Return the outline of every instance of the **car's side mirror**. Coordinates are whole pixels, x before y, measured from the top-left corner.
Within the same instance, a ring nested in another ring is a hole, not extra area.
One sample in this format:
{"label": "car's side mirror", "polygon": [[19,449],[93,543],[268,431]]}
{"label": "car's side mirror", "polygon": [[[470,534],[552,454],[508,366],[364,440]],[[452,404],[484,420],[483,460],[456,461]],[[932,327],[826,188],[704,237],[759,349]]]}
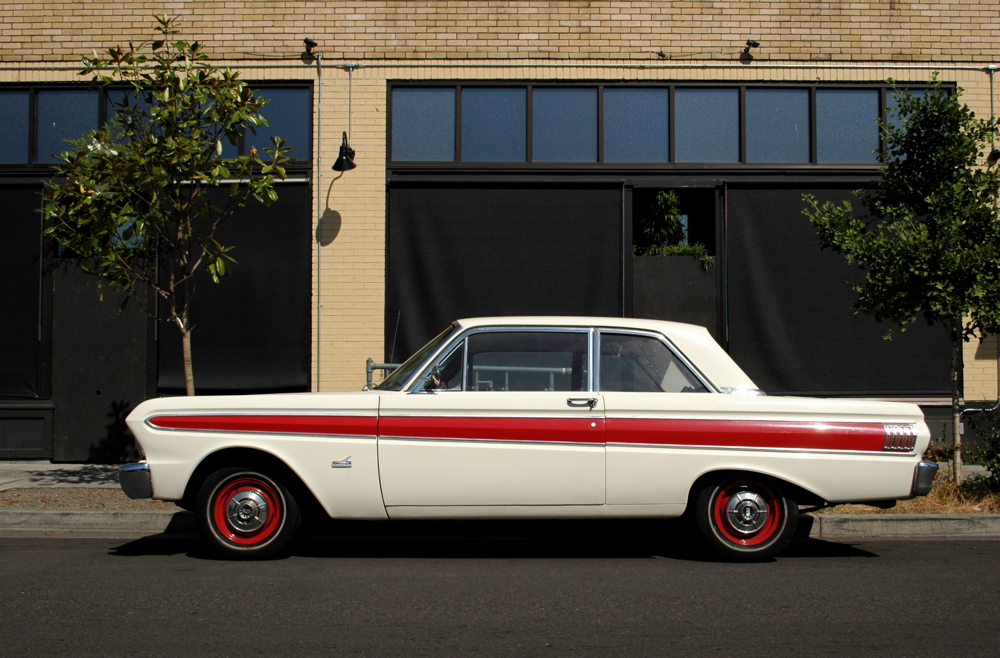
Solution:
{"label": "car's side mirror", "polygon": [[420,380],[420,386],[417,392],[432,392],[438,390],[441,386],[441,382],[440,369],[439,365],[434,365],[429,375]]}

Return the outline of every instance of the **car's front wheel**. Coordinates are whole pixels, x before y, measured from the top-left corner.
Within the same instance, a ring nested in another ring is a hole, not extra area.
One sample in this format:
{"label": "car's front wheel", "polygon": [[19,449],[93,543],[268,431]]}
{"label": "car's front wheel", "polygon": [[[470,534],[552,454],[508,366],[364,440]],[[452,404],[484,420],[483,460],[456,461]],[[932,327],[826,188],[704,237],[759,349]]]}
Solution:
{"label": "car's front wheel", "polygon": [[199,529],[213,551],[227,557],[239,559],[257,559],[271,557],[283,550],[298,530],[301,520],[299,505],[287,488],[274,476],[254,468],[231,467],[215,471],[204,482],[199,492],[196,505]]}
{"label": "car's front wheel", "polygon": [[797,507],[793,501],[783,495],[778,487],[767,478],[750,474],[731,477],[701,488],[696,497],[694,511],[697,528],[712,550],[726,559],[741,561],[761,560],[771,558],[783,549],[793,537],[797,523]]}

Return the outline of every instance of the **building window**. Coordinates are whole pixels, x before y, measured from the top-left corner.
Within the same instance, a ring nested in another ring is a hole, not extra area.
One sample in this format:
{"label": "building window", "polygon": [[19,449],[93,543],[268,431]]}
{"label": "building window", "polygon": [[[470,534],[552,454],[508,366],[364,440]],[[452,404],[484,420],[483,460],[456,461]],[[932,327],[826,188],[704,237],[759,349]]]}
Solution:
{"label": "building window", "polygon": [[467,162],[524,162],[527,158],[527,95],[525,88],[470,87],[462,89],[462,132],[461,137],[462,151],[461,160]]}
{"label": "building window", "polygon": [[311,89],[302,87],[263,87],[253,90],[261,97],[269,100],[260,113],[268,122],[268,126],[256,128],[256,134],[248,130],[244,136],[244,147],[246,151],[255,146],[263,155],[264,149],[273,147],[271,136],[278,136],[292,149],[286,154],[298,160],[311,161]]}
{"label": "building window", "polygon": [[391,145],[392,159],[399,161],[454,161],[456,156],[455,149],[456,90],[452,88],[396,88],[392,94],[393,135]]}
{"label": "building window", "polygon": [[[390,162],[398,164],[437,162],[466,166],[511,163],[531,165],[641,163],[647,165],[782,165],[876,164],[881,135],[876,121],[893,102],[889,85],[751,84],[747,85],[653,84],[538,85],[494,82],[486,84],[435,85],[398,83],[390,86]],[[920,92],[920,86],[905,91]]]}
{"label": "building window", "polygon": [[[887,120],[889,125],[898,129],[902,127],[902,121],[894,113],[898,108],[898,103],[896,93],[892,90],[888,90],[886,97]],[[924,99],[925,90],[921,89],[912,89],[899,93],[903,93],[914,96],[920,99]]]}
{"label": "building window", "polygon": [[879,116],[879,90],[831,89],[822,89],[816,91],[816,141],[817,163],[876,163],[876,152],[879,146],[879,129],[873,118]]}
{"label": "building window", "polygon": [[751,163],[808,163],[810,158],[810,142],[809,89],[783,89],[753,88],[746,91],[746,162]]}
{"label": "building window", "polygon": [[5,129],[0,132],[0,164],[13,164],[27,162],[29,157],[29,116],[30,100],[28,91],[0,91],[0,114],[3,118]]}
{"label": "building window", "polygon": [[535,89],[533,97],[533,160],[537,162],[597,162],[597,135],[598,131],[597,110],[597,88],[547,87]]}
{"label": "building window", "polygon": [[739,162],[739,90],[734,88],[682,88],[675,91],[676,139],[676,149],[675,158],[677,162],[703,162],[734,163]]}
{"label": "building window", "polygon": [[[58,155],[72,148],[68,140],[75,140],[96,129],[113,114],[115,104],[123,101],[129,92],[121,88],[90,90],[84,87],[66,88],[38,87],[0,89],[0,116],[4,117],[5,129],[0,137],[0,163],[5,171],[11,172],[40,165],[46,167],[59,162]],[[270,100],[261,113],[269,121],[269,126],[258,128],[255,135],[249,131],[241,137],[238,145],[224,144],[223,157],[232,158],[254,146],[259,150],[271,146],[270,135],[279,135],[292,149],[290,154],[296,160],[288,169],[307,169],[310,165],[312,150],[312,101],[310,87],[273,85],[266,87],[252,87],[255,93]]]}
{"label": "building window", "polygon": [[606,87],[604,91],[604,161],[609,162],[642,162],[649,163],[669,161],[669,89],[659,88]]}
{"label": "building window", "polygon": [[99,125],[98,102],[100,92],[96,91],[75,90],[42,90],[37,93],[36,161],[40,163],[57,163],[59,154],[72,148],[67,140],[80,138],[88,131],[96,129]]}

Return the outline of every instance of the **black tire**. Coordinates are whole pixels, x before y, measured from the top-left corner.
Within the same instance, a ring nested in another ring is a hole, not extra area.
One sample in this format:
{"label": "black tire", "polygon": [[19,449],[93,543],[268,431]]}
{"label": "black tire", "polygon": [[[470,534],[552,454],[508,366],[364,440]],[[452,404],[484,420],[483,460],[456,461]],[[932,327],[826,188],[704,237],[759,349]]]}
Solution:
{"label": "black tire", "polygon": [[765,477],[745,473],[703,487],[696,495],[693,509],[697,529],[712,551],[724,558],[735,561],[754,561],[772,558],[782,550],[794,536],[798,518],[797,506],[794,501],[784,496],[778,486]]}
{"label": "black tire", "polygon": [[199,491],[196,505],[199,530],[213,551],[222,556],[234,559],[259,559],[272,557],[281,553],[298,531],[301,521],[301,511],[298,503],[286,487],[276,478],[257,468],[232,467],[215,471],[205,480]]}

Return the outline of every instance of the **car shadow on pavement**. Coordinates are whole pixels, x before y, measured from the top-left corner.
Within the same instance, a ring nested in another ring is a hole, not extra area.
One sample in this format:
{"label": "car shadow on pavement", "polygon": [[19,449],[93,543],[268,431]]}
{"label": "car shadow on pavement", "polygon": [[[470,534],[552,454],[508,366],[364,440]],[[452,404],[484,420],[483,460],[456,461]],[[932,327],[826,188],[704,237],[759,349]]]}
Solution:
{"label": "car shadow on pavement", "polygon": [[181,534],[162,533],[154,535],[147,536],[113,547],[108,554],[115,557],[133,557],[166,556],[185,554],[192,558],[207,559],[212,558],[200,537],[192,534]]}
{"label": "car shadow on pavement", "polygon": [[[325,522],[306,529],[285,556],[315,558],[428,558],[451,559],[664,559],[701,562],[725,562],[707,551],[695,540],[683,520],[618,520],[492,521],[433,521],[377,522],[347,521]],[[114,548],[110,555],[122,557],[185,554],[194,559],[218,559],[197,535],[164,533],[135,540]],[[879,556],[847,544],[805,538],[793,541],[777,558],[852,558]]]}

